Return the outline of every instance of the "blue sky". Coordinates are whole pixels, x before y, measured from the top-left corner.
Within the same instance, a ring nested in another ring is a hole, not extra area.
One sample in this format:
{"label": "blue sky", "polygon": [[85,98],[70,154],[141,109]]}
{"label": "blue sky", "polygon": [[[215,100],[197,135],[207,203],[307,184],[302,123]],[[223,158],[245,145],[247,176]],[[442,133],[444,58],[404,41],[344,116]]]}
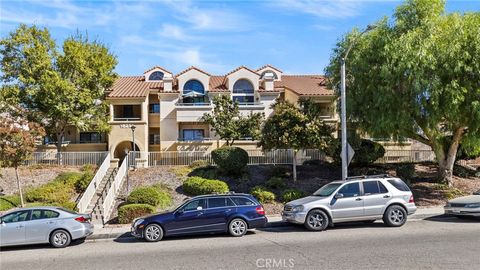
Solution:
{"label": "blue sky", "polygon": [[[48,27],[52,35],[58,42],[78,31],[87,32],[90,38],[95,38],[106,44],[118,57],[119,63],[116,70],[120,75],[137,75],[155,65],[160,65],[175,74],[192,65],[199,67],[213,74],[224,74],[241,65],[257,68],[265,64],[271,64],[290,74],[321,74],[329,59],[331,50],[339,38],[353,27],[363,28],[384,16],[391,16],[395,8],[402,1],[384,0],[319,0],[213,1],[171,1],[167,0],[135,1],[53,1],[42,0],[22,1],[0,0],[0,34],[3,38],[20,23],[35,24]],[[449,0],[447,4],[447,10],[463,12],[480,10],[480,0]]]}

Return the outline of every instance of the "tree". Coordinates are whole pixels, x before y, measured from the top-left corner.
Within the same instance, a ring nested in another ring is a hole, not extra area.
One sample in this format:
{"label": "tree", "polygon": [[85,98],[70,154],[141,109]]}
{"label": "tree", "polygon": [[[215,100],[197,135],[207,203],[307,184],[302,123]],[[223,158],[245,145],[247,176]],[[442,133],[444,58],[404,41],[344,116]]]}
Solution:
{"label": "tree", "polygon": [[226,141],[226,146],[232,146],[235,140],[247,138],[254,140],[258,139],[260,132],[260,125],[264,116],[264,113],[255,113],[251,112],[247,115],[244,115],[240,112],[238,103],[233,101],[232,99],[225,95],[221,95],[214,98],[213,102],[214,106],[213,113],[205,113],[202,117],[202,121],[203,121],[211,126],[211,130],[222,139]]}
{"label": "tree", "polygon": [[299,99],[299,108],[288,102],[278,102],[273,105],[273,115],[266,120],[261,131],[262,136],[259,144],[262,148],[267,150],[276,149],[294,149],[293,168],[293,173],[294,181],[297,181],[296,168],[296,155],[299,150],[304,149],[326,149],[333,138],[331,134],[335,129],[322,121],[320,107],[310,99]]}
{"label": "tree", "polygon": [[0,167],[13,167],[15,170],[17,185],[21,201],[21,206],[24,207],[24,202],[22,190],[18,171],[18,167],[31,155],[35,148],[37,139],[44,135],[43,129],[37,124],[29,121],[22,117],[23,111],[12,106],[9,106],[2,102],[0,106]]}
{"label": "tree", "polygon": [[[90,130],[105,131],[109,129],[108,122],[108,105],[103,101],[105,90],[112,85],[116,77],[113,70],[117,63],[116,57],[110,53],[106,47],[97,41],[92,41],[78,33],[64,40],[61,52],[45,27],[41,29],[35,26],[28,27],[22,23],[16,30],[12,32],[5,38],[0,40],[0,65],[2,85],[2,96],[7,95],[12,100],[18,100],[19,105],[28,109],[29,116],[36,122],[41,123],[48,135],[56,138],[58,152],[60,152],[65,131],[68,126],[73,126],[81,130]],[[17,95],[13,99],[11,95]]]}
{"label": "tree", "polygon": [[356,43],[347,60],[347,113],[350,121],[354,122],[364,131],[375,137],[389,137],[397,141],[403,137],[414,139],[432,147],[438,163],[438,178],[450,184],[457,150],[460,144],[470,145],[469,140],[480,137],[480,59],[480,13],[467,13],[462,15],[457,13],[446,14],[444,10],[444,0],[407,0],[404,4],[398,7],[391,22],[385,18],[376,23],[377,28],[360,38],[357,29],[348,34],[337,44],[325,73],[330,79],[331,88],[339,84],[340,60],[349,44],[355,39]]}

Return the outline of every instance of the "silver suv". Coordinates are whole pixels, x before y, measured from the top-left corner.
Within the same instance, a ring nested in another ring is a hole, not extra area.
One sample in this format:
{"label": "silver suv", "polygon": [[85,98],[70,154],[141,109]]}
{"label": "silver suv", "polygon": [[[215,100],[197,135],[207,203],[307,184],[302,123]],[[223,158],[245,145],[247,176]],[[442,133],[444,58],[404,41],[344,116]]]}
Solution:
{"label": "silver suv", "polygon": [[334,181],[322,187],[310,196],[295,200],[287,203],[282,214],[282,219],[291,223],[304,224],[307,229],[317,231],[323,230],[335,223],[343,222],[360,221],[373,222],[378,219],[382,219],[385,224],[389,226],[396,227],[402,226],[407,221],[407,215],[415,213],[416,209],[412,193],[409,188],[401,179],[385,175],[376,175],[372,176],[351,177],[344,181]]}

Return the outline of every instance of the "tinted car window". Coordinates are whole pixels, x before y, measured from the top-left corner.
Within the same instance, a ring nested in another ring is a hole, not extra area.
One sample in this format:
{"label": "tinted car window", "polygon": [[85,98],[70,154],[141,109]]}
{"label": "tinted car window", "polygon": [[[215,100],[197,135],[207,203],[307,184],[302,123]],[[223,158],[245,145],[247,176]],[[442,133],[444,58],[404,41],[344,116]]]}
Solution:
{"label": "tinted car window", "polygon": [[3,217],[2,216],[2,221],[6,223],[10,223],[26,221],[28,217],[29,211],[19,211],[12,213],[8,214]]}
{"label": "tinted car window", "polygon": [[339,193],[343,194],[344,197],[354,197],[359,195],[360,193],[359,183],[357,182],[358,183],[353,183],[347,184],[341,188],[338,192]]}
{"label": "tinted car window", "polygon": [[380,192],[380,193],[384,194],[382,193],[388,193],[388,190],[387,189],[382,182],[378,181]]}
{"label": "tinted car window", "polygon": [[32,211],[31,220],[43,219],[56,218],[59,216],[59,213],[54,211],[48,210],[43,210],[37,209]]}
{"label": "tinted car window", "polygon": [[225,207],[226,205],[226,199],[224,198],[209,198],[208,201],[208,208],[212,208]]}
{"label": "tinted car window", "polygon": [[229,206],[235,206],[234,202],[229,198],[227,196],[226,201],[226,205]]}
{"label": "tinted car window", "polygon": [[206,200],[204,199],[197,199],[199,200],[194,200],[186,204],[183,209],[185,211],[190,211],[197,210],[198,207],[201,206],[203,210],[204,209],[206,208]]}
{"label": "tinted car window", "polygon": [[378,194],[387,193],[388,192],[384,185],[381,182],[377,181],[365,181],[367,182],[363,182],[364,194],[367,195],[374,194]]}
{"label": "tinted car window", "polygon": [[387,181],[394,186],[394,187],[400,191],[410,191],[409,187],[401,180],[399,179],[392,179]]}
{"label": "tinted car window", "polygon": [[255,205],[252,201],[244,197],[234,197],[230,198],[232,199],[234,203],[238,206],[249,205]]}

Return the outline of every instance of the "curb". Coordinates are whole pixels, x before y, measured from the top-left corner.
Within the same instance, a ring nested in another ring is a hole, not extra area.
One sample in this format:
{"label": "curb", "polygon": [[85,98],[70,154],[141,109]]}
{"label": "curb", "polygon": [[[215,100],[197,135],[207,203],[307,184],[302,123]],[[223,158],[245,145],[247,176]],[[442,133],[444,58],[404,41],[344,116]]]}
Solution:
{"label": "curb", "polygon": [[[124,231],[126,232],[116,233],[94,234],[86,238],[87,241],[91,240],[112,239],[135,239],[135,237],[131,236],[129,231]],[[408,220],[412,221],[413,220],[423,220],[431,218],[441,218],[439,219],[450,218],[442,213],[436,213],[434,214],[422,214],[414,215],[410,216]],[[269,222],[262,228],[271,228],[288,227],[292,227],[296,225],[283,221],[272,221],[274,222]]]}

